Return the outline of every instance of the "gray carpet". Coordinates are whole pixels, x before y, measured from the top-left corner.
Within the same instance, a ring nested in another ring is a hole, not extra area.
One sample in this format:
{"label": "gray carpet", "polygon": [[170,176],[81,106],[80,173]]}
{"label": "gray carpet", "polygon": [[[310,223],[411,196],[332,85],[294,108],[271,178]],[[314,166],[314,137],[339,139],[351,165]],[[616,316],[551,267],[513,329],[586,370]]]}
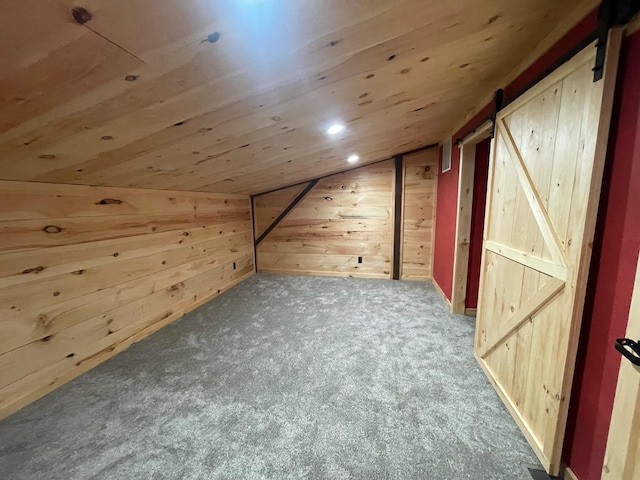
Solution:
{"label": "gray carpet", "polygon": [[537,464],[536,457],[472,357],[473,318],[449,314],[431,284],[392,281],[271,275],[257,275],[0,423],[0,479],[302,479],[530,479],[524,464]]}

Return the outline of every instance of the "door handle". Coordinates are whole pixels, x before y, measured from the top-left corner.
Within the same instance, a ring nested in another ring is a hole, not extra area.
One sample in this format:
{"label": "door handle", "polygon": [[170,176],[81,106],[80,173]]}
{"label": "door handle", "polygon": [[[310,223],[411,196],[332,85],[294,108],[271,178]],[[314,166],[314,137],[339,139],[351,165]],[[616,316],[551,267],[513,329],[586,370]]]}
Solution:
{"label": "door handle", "polygon": [[627,338],[616,339],[615,347],[619,352],[636,366],[640,366],[640,343],[639,343]]}

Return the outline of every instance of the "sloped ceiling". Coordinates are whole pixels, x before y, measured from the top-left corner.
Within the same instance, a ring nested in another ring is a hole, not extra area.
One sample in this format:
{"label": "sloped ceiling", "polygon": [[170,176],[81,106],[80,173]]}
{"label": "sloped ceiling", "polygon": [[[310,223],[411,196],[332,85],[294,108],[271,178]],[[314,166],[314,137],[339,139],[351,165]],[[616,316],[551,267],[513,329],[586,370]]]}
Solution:
{"label": "sloped ceiling", "polygon": [[[0,179],[218,192],[257,193],[348,168],[346,157],[357,152],[362,165],[440,141],[511,69],[575,8],[576,0],[414,0],[410,1],[270,0],[3,0],[0,9]],[[332,138],[325,130],[335,121],[347,127]]]}

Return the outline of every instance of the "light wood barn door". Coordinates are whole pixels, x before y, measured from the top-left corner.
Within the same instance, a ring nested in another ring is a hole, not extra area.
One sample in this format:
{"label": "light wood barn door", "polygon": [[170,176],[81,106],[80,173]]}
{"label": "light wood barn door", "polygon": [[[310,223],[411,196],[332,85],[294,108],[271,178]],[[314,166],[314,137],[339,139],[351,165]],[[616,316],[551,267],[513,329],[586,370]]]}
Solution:
{"label": "light wood barn door", "polygon": [[475,349],[477,359],[549,473],[558,473],[580,324],[602,175],[620,35],[611,37],[604,80],[594,83],[592,69],[595,62],[595,47],[588,47],[499,113],[496,122],[489,178]]}
{"label": "light wood barn door", "polygon": [[[611,480],[637,480],[640,476],[640,367],[623,358],[621,362],[611,422],[608,437],[607,447],[602,475],[602,479]],[[640,260],[637,269],[626,334],[627,338],[636,341],[640,341]]]}

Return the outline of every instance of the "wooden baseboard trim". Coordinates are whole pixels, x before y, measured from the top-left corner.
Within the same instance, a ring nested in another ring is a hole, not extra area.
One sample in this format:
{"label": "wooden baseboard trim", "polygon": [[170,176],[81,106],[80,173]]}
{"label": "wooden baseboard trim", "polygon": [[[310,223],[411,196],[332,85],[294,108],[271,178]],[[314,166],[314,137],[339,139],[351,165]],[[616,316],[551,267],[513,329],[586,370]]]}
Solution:
{"label": "wooden baseboard trim", "polygon": [[178,312],[157,322],[147,326],[116,344],[83,361],[81,367],[68,371],[64,371],[54,377],[50,383],[29,392],[19,398],[0,407],[0,421],[45,395],[89,370],[147,337],[193,310],[254,275],[254,271],[249,271],[247,274],[233,280],[218,290],[193,302]]}
{"label": "wooden baseboard trim", "polygon": [[388,279],[390,278],[388,274],[359,273],[351,272],[341,272],[319,271],[295,271],[283,269],[271,269],[259,268],[257,273],[270,274],[300,275],[307,276],[337,277],[338,278],[356,278],[379,279]]}
{"label": "wooden baseboard trim", "polygon": [[436,281],[434,278],[431,279],[432,283],[443,299],[446,303],[450,311],[452,310],[452,306],[451,302],[446,296],[442,289]]}
{"label": "wooden baseboard trim", "polygon": [[465,315],[469,315],[474,316],[477,314],[477,308],[465,308]]}
{"label": "wooden baseboard trim", "polygon": [[579,480],[576,474],[568,467],[563,463],[561,467],[561,477],[565,480]]}

